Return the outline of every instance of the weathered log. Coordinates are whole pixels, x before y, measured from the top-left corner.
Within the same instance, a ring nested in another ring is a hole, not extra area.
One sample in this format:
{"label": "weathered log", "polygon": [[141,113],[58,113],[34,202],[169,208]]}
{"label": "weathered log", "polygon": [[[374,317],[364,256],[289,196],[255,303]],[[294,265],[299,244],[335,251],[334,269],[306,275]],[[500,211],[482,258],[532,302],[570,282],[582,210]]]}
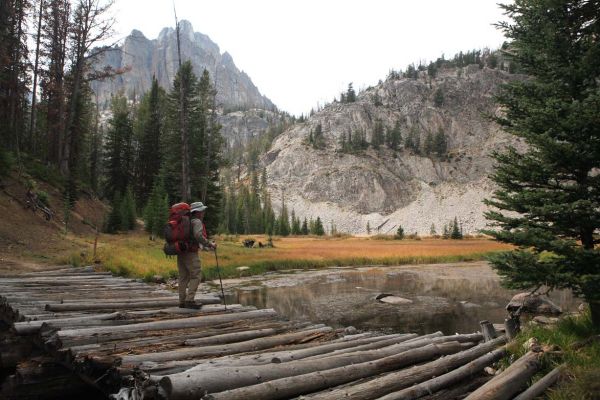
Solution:
{"label": "weathered log", "polygon": [[394,392],[380,398],[380,400],[414,400],[433,393],[450,386],[467,378],[479,373],[485,368],[503,357],[506,353],[506,349],[502,348],[493,351],[482,356],[452,371],[429,380],[418,384],[400,391]]}
{"label": "weathered log", "polygon": [[489,341],[497,337],[498,336],[493,324],[486,320],[484,320],[480,322],[481,331],[483,335],[484,339],[485,342]]}
{"label": "weathered log", "polygon": [[308,330],[249,340],[237,343],[232,343],[227,345],[223,345],[192,347],[187,347],[169,351],[126,356],[122,357],[122,364],[135,364],[146,361],[164,361],[188,359],[186,358],[217,356],[249,352],[294,343],[305,340],[312,337],[318,337],[325,333],[331,332],[333,328],[327,327]]}
{"label": "weathered log", "polygon": [[[175,398],[182,398],[183,394],[192,390],[195,396],[231,389],[250,384],[302,374],[336,368],[352,364],[365,363],[431,344],[439,344],[457,339],[464,341],[470,341],[473,336],[480,337],[480,335],[454,335],[445,337],[415,341],[409,343],[405,342],[386,347],[382,349],[362,351],[346,354],[334,355],[317,359],[307,359],[278,364],[276,368],[271,364],[267,365],[234,367],[228,368],[219,368],[215,370],[197,369],[193,368],[182,373],[167,376],[161,379],[160,384],[161,388]],[[222,379],[227,375],[231,375],[231,379]]]}
{"label": "weathered log", "polygon": [[[287,378],[271,380],[260,378],[266,382],[245,387],[238,385],[238,389],[223,391],[205,397],[209,399],[247,400],[258,399],[285,399],[335,386],[356,380],[391,371],[402,367],[431,359],[446,354],[451,354],[461,350],[459,342],[448,342],[440,344],[431,344],[382,358],[375,361],[370,361],[354,364],[347,364],[340,367],[321,369],[300,375],[294,374]],[[206,391],[210,393],[211,389]]]}
{"label": "weathered log", "polygon": [[164,320],[137,324],[120,327],[104,328],[93,328],[73,330],[65,330],[57,332],[60,338],[66,338],[89,335],[100,335],[121,332],[140,332],[152,330],[157,330],[178,329],[209,326],[236,320],[241,319],[261,318],[267,316],[275,316],[278,314],[272,309],[262,309],[239,314],[233,313],[185,318]]}
{"label": "weathered log", "polygon": [[275,335],[282,332],[281,330],[270,328],[269,329],[251,330],[233,333],[228,333],[209,337],[185,340],[184,345],[187,346],[204,346],[225,344],[241,342],[254,339]]}
{"label": "weathered log", "polygon": [[544,376],[537,381],[526,390],[522,393],[515,397],[513,400],[532,400],[544,393],[548,388],[555,384],[560,377],[562,373],[565,368],[564,364],[555,368],[549,373]]}
{"label": "weathered log", "polygon": [[361,337],[350,340],[346,338],[342,338],[321,344],[322,343],[286,346],[286,348],[295,347],[292,350],[266,351],[244,355],[231,355],[208,359],[193,359],[182,361],[169,361],[160,363],[152,362],[145,362],[138,365],[139,369],[151,374],[168,375],[182,372],[193,367],[195,370],[203,368],[212,369],[222,367],[258,365],[270,364],[272,362],[286,362],[306,358],[310,356],[319,355],[323,356],[331,354],[336,348],[359,347],[365,344],[390,339],[390,336],[397,336],[399,342],[405,339],[401,336],[413,337],[410,335],[389,335],[369,338]]}
{"label": "weathered log", "polygon": [[515,317],[511,318],[507,318],[504,323],[505,331],[508,340],[512,340],[516,337],[520,330],[520,326],[518,317]]}
{"label": "weathered log", "polygon": [[[131,309],[142,308],[146,309],[153,308],[174,307],[179,305],[179,299],[166,299],[168,300],[157,299],[149,301],[140,301],[132,299],[132,300],[117,303],[113,302],[93,303],[86,302],[78,303],[48,304],[45,305],[45,310],[57,312],[74,311],[114,310],[123,309]],[[221,303],[221,299],[217,298],[202,298],[200,299],[196,299],[196,304],[217,304]]]}
{"label": "weathered log", "polygon": [[82,317],[58,319],[54,319],[46,321],[36,321],[18,322],[13,325],[14,329],[17,334],[22,335],[33,334],[39,331],[43,324],[47,323],[55,327],[67,326],[70,324],[75,325],[79,322],[90,320],[108,320],[117,318],[121,315],[118,311],[113,313],[91,315],[86,317]]}
{"label": "weathered log", "polygon": [[403,389],[417,383],[425,381],[436,375],[441,375],[451,370],[467,363],[493,350],[507,341],[504,337],[500,337],[489,342],[486,342],[467,350],[421,365],[415,366],[361,383],[346,387],[323,392],[306,397],[311,399],[328,400],[337,400],[343,398],[350,398],[356,400],[363,400],[379,398],[389,393]]}
{"label": "weathered log", "polygon": [[466,399],[471,400],[507,400],[511,399],[525,388],[530,378],[536,373],[539,368],[541,353],[536,353],[530,351],[516,361],[505,370],[487,383],[469,395]]}
{"label": "weathered log", "polygon": [[468,379],[450,388],[441,390],[435,393],[420,398],[420,400],[459,400],[463,399],[468,394],[492,379],[492,377],[487,375],[483,375],[470,379]]}

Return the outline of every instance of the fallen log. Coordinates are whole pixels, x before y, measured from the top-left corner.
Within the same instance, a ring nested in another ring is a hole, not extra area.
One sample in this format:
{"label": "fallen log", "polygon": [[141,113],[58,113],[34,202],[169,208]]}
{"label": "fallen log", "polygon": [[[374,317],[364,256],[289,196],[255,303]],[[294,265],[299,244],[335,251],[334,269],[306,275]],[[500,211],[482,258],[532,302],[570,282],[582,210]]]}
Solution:
{"label": "fallen log", "polygon": [[61,327],[70,325],[75,325],[80,322],[92,320],[107,320],[119,318],[122,313],[116,312],[112,313],[102,314],[96,314],[85,317],[68,318],[47,320],[20,322],[14,323],[14,329],[17,334],[22,335],[34,334],[40,330],[43,324],[48,324],[54,327]]}
{"label": "fallen log", "polygon": [[424,364],[412,367],[364,382],[347,387],[326,391],[306,397],[311,399],[328,400],[338,400],[344,398],[350,398],[354,400],[365,400],[379,398],[389,393],[403,389],[417,383],[425,381],[434,376],[443,374],[467,363],[489,352],[506,343],[506,339],[502,336],[489,342],[486,342],[467,350]]}
{"label": "fallen log", "polygon": [[313,329],[261,338],[223,345],[192,347],[186,347],[170,351],[122,356],[122,365],[135,364],[146,361],[169,361],[180,360],[197,357],[197,358],[249,352],[299,342],[311,338],[315,338],[332,331],[331,327],[321,327],[323,328]]}
{"label": "fallen log", "polygon": [[530,351],[513,363],[504,371],[495,377],[487,383],[469,395],[466,400],[510,400],[518,393],[522,391],[526,386],[529,379],[539,370],[541,354]]}
{"label": "fallen log", "polygon": [[[352,364],[364,363],[379,359],[432,344],[439,344],[452,341],[471,341],[473,336],[480,337],[480,335],[455,335],[451,336],[402,343],[375,350],[369,350],[346,354],[334,355],[317,359],[307,359],[277,364],[277,368],[272,364],[254,366],[231,367],[219,368],[212,370],[192,368],[184,372],[163,377],[160,381],[160,387],[173,398],[183,398],[184,394],[193,391],[193,395],[198,397],[206,393],[218,392],[270,380],[335,368]],[[231,379],[222,379],[226,376],[231,376]]]}
{"label": "fallen log", "polygon": [[486,367],[502,358],[506,353],[506,348],[501,348],[486,354],[452,371],[436,377],[400,391],[394,392],[380,398],[379,400],[411,400],[418,399],[429,394],[431,394],[481,372]]}
{"label": "fallen log", "polygon": [[513,400],[532,400],[544,393],[548,388],[555,384],[560,377],[566,366],[564,364],[555,368],[549,373],[537,381],[526,390],[522,393],[515,397]]}
{"label": "fallen log", "polygon": [[487,375],[483,375],[470,379],[468,379],[450,388],[441,390],[435,393],[420,398],[420,400],[459,400],[463,399],[468,394],[492,379],[492,377]]}
{"label": "fallen log", "polygon": [[[118,303],[114,302],[90,303],[88,302],[82,303],[45,304],[45,310],[48,311],[60,312],[71,311],[84,311],[107,310],[130,309],[142,308],[145,309],[154,308],[173,307],[179,305],[179,299],[166,299],[168,300],[157,299],[149,301],[140,301],[133,299],[128,301],[123,301]],[[221,299],[217,298],[203,298],[195,300],[197,304],[217,304],[221,303]]]}
{"label": "fallen log", "polygon": [[[337,355],[336,349],[342,349],[351,348],[357,351],[365,350],[365,347],[373,343],[377,343],[382,347],[404,342],[416,336],[416,334],[408,334],[404,335],[390,335],[378,338],[367,338],[350,341],[346,341],[330,342],[305,349],[274,351],[248,355],[238,355],[206,360],[197,360],[190,370],[197,371],[203,369],[211,369],[223,367],[261,365],[294,361],[304,359],[306,360],[326,357]],[[388,336],[395,336],[393,339]]]}
{"label": "fallen log", "polygon": [[261,318],[267,316],[275,316],[278,314],[272,309],[264,309],[240,313],[233,313],[176,319],[162,320],[119,327],[103,328],[105,327],[71,330],[65,330],[57,332],[59,338],[68,338],[80,336],[108,334],[122,332],[140,332],[152,330],[157,330],[178,329],[209,326],[236,320],[241,319]]}
{"label": "fallen log", "polygon": [[292,376],[286,378],[273,380],[245,387],[239,387],[238,389],[223,391],[203,397],[203,399],[220,400],[237,400],[268,399],[273,400],[291,398],[302,394],[314,392],[319,390],[390,371],[437,357],[441,355],[455,353],[461,350],[459,342],[448,342],[440,344],[431,344],[382,358],[375,361],[370,361],[333,368]]}
{"label": "fallen log", "polygon": [[275,335],[282,332],[281,330],[270,328],[268,329],[250,330],[246,331],[223,334],[202,338],[191,339],[185,340],[183,344],[186,346],[203,346],[227,344],[240,342]]}

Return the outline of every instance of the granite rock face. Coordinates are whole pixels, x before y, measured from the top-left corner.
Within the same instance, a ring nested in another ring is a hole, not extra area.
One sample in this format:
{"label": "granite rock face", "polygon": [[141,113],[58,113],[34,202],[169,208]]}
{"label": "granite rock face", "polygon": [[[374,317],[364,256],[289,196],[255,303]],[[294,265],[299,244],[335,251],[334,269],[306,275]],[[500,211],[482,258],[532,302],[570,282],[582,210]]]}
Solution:
{"label": "granite rock face", "polygon": [[[102,57],[97,62],[98,66],[110,65],[115,68],[131,67],[130,71],[112,79],[92,82],[92,88],[97,95],[101,108],[108,108],[111,95],[123,91],[128,97],[139,96],[150,90],[152,75],[156,77],[162,87],[170,88],[178,68],[176,32],[171,28],[164,28],[157,39],[151,40],[145,37],[140,31],[134,30],[125,40],[122,46],[116,47],[111,51],[104,52]],[[217,80],[217,103],[228,109],[241,109],[258,108],[268,110],[276,109],[273,103],[266,97],[262,95],[246,73],[237,68],[230,54],[226,52],[222,53],[217,45],[206,35],[194,31],[192,25],[183,19],[180,23],[182,60],[191,60],[196,76],[201,76],[204,69],[208,70],[212,78]]]}
{"label": "granite rock face", "polygon": [[[262,160],[267,169],[271,193],[277,204],[284,195],[289,210],[294,209],[298,216],[307,218],[320,216],[326,227],[332,220],[339,232],[366,233],[367,222],[375,233],[393,233],[400,224],[406,233],[429,234],[433,223],[437,233],[441,233],[443,225],[457,217],[465,233],[475,233],[485,226],[483,199],[491,195],[493,187],[488,177],[494,168],[490,153],[509,144],[520,146],[510,136],[502,131],[489,117],[500,112],[493,99],[501,84],[516,76],[475,65],[460,69],[442,69],[434,80],[422,74],[418,79],[389,79],[360,93],[356,102],[342,104],[334,102],[303,123],[296,125],[279,136]],[[398,152],[384,146],[350,153],[341,151],[341,137],[349,132],[364,131],[370,143],[377,120],[390,128],[400,121],[403,144],[410,131],[419,133],[422,144],[428,134],[443,131],[448,145],[447,157],[443,158],[418,154],[402,146]],[[309,135],[320,123],[326,144],[318,150],[309,145]],[[438,90],[443,94],[443,102],[435,101]]]}

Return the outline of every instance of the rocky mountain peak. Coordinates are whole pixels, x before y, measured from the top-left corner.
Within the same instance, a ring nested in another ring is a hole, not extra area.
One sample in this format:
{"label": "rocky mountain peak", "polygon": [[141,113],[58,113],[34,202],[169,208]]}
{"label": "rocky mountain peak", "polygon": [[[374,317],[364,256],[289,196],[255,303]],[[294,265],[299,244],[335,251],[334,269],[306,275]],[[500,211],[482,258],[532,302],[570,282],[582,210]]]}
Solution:
{"label": "rocky mountain peak", "polygon": [[[101,107],[108,107],[111,96],[121,91],[130,96],[134,93],[139,96],[150,89],[152,75],[156,76],[160,85],[167,89],[171,87],[178,67],[176,31],[172,28],[163,28],[157,39],[149,40],[138,30],[133,30],[121,46],[116,47],[114,51],[104,53],[103,58],[96,61],[101,66],[109,65],[114,68],[130,67],[129,71],[111,80],[92,82],[92,89],[97,93]],[[217,69],[217,102],[226,108],[243,109],[258,108],[268,110],[276,109],[274,104],[266,97],[261,94],[248,75],[238,69],[229,53],[221,53],[218,45],[205,34],[195,32],[191,23],[183,19],[179,22],[180,32],[182,59],[191,61],[195,72],[199,77],[206,68],[214,79]]]}

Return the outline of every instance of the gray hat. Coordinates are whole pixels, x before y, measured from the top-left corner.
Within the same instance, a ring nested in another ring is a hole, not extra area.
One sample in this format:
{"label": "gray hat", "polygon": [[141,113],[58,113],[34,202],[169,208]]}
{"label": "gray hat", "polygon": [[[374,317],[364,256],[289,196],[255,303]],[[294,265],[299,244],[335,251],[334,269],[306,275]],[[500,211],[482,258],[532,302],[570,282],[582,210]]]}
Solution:
{"label": "gray hat", "polygon": [[197,212],[200,212],[205,210],[208,208],[201,202],[195,202],[191,204],[190,205],[191,209],[190,211],[191,213],[199,211]]}

